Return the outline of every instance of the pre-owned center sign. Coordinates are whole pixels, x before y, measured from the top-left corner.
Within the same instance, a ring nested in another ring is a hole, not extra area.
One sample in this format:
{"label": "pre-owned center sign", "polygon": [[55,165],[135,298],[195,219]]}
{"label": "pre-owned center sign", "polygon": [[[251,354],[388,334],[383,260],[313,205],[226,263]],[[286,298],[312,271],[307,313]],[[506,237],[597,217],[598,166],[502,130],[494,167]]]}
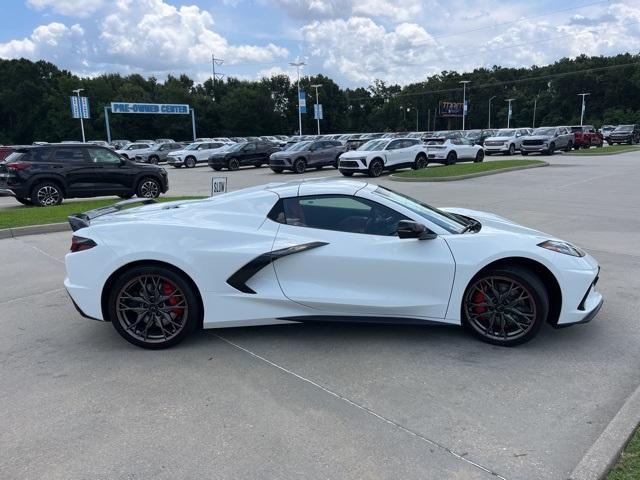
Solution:
{"label": "pre-owned center sign", "polygon": [[113,113],[151,114],[190,114],[190,109],[188,104],[162,104],[140,103],[111,102],[111,109]]}

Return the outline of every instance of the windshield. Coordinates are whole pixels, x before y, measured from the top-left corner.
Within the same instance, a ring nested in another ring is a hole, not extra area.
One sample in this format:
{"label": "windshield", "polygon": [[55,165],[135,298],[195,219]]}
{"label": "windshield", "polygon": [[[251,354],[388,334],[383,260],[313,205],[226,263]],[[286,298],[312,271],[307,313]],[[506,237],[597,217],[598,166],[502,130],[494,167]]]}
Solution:
{"label": "windshield", "polygon": [[633,126],[631,125],[621,125],[617,127],[616,126],[615,131],[624,132],[629,132],[633,130]]}
{"label": "windshield", "polygon": [[359,151],[372,151],[383,150],[388,143],[388,140],[372,140],[365,143],[356,149]]}
{"label": "windshield", "polygon": [[542,128],[538,128],[534,130],[533,135],[551,136],[555,134],[555,128],[544,127]]}
{"label": "windshield", "polygon": [[241,150],[247,144],[246,142],[244,143],[231,144],[231,145],[227,151],[230,152],[237,152]]}
{"label": "windshield", "polygon": [[495,136],[498,137],[511,137],[515,136],[517,130],[513,129],[501,129],[496,132]]}
{"label": "windshield", "polygon": [[401,206],[406,208],[451,233],[461,233],[466,225],[453,214],[443,211],[428,205],[410,197],[388,189],[384,187],[379,187],[373,192]]}
{"label": "windshield", "polygon": [[295,144],[288,149],[288,150],[293,151],[299,151],[304,150],[313,142],[309,141],[303,141]]}
{"label": "windshield", "polygon": [[183,149],[185,150],[195,150],[201,145],[203,145],[200,143],[192,143],[190,144]]}

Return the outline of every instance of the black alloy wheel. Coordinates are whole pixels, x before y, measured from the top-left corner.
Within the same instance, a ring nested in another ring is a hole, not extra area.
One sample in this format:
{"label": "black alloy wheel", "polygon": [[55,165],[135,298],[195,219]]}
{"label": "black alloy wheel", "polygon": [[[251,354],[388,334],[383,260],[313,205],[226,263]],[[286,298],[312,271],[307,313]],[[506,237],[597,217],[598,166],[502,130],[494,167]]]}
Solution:
{"label": "black alloy wheel", "polygon": [[51,206],[60,205],[63,199],[63,195],[60,186],[52,182],[44,181],[46,182],[41,182],[35,185],[32,189],[30,199],[34,206]]}
{"label": "black alloy wheel", "polygon": [[161,187],[159,183],[156,179],[152,178],[145,178],[140,181],[137,190],[137,196],[141,198],[158,198],[161,192]]}
{"label": "black alloy wheel", "polygon": [[167,348],[180,342],[195,328],[201,317],[201,310],[199,301],[189,282],[181,275],[168,268],[157,266],[144,266],[134,268],[118,277],[109,293],[108,302],[108,313],[114,327],[123,338],[133,344],[144,348],[155,349]]}
{"label": "black alloy wheel", "polygon": [[159,163],[159,158],[157,156],[153,155],[148,158],[150,164],[154,164],[155,165]]}
{"label": "black alloy wheel", "polygon": [[231,158],[228,162],[228,170],[232,171],[236,171],[239,169],[240,165],[240,163],[238,159],[236,158]]}
{"label": "black alloy wheel", "polygon": [[482,149],[478,151],[475,158],[474,163],[479,163],[483,162],[484,158],[485,155],[483,150]]}
{"label": "black alloy wheel", "polygon": [[548,315],[549,303],[547,291],[538,277],[529,271],[518,267],[506,267],[488,271],[475,278],[466,290],[462,307],[463,324],[477,337],[488,343],[504,346],[512,346],[527,342],[537,334]]}
{"label": "black alloy wheel", "polygon": [[415,160],[413,167],[414,170],[418,170],[426,168],[428,165],[428,160],[426,156],[422,153],[421,153],[419,154],[418,154]]}
{"label": "black alloy wheel", "polygon": [[298,174],[303,174],[306,170],[306,162],[304,159],[300,158],[294,161],[293,166],[293,171]]}
{"label": "black alloy wheel", "polygon": [[378,177],[382,174],[384,169],[384,165],[382,160],[378,158],[376,158],[370,162],[370,164],[368,168],[368,173],[370,177]]}
{"label": "black alloy wheel", "polygon": [[186,158],[185,157],[184,163],[186,168],[193,168],[195,167],[197,162],[195,158],[196,157],[190,156]]}

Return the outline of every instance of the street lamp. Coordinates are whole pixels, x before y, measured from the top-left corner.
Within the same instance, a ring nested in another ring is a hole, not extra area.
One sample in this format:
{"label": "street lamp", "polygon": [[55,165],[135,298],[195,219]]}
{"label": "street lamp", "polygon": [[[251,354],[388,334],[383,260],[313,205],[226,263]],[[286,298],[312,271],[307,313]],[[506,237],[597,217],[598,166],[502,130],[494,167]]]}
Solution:
{"label": "street lamp", "polygon": [[300,101],[300,67],[304,66],[307,64],[301,60],[296,62],[290,62],[289,65],[296,67],[297,73],[297,81],[298,103],[298,108],[299,126],[299,130],[298,134],[302,136],[302,129],[301,112],[299,103]]}
{"label": "street lamp", "polygon": [[319,104],[318,97],[319,99],[318,92],[318,88],[322,87],[322,84],[314,84],[310,87],[315,88],[316,100],[316,112],[317,119],[316,117],[317,123],[317,134],[320,135],[320,117],[319,112],[320,114],[319,108]]}
{"label": "street lamp", "polygon": [[410,108],[415,108],[416,114],[416,132],[420,131],[419,130],[419,109],[416,107],[407,107],[407,112],[408,112],[412,109]]}
{"label": "street lamp", "polygon": [[459,82],[459,83],[463,84],[463,111],[462,126],[462,130],[465,130],[465,121],[467,113],[466,94],[466,85],[471,82],[467,80],[464,80]]}
{"label": "street lamp", "polygon": [[77,96],[78,108],[80,118],[82,137],[82,142],[84,143],[86,142],[85,137],[85,133],[83,123],[83,114],[81,106],[80,96],[80,92],[84,91],[84,89],[83,88],[79,88],[72,91]]}
{"label": "street lamp", "polygon": [[508,117],[507,128],[510,128],[510,120],[512,112],[511,102],[515,100],[515,98],[511,98],[504,101],[508,102]]}
{"label": "street lamp", "polygon": [[533,118],[532,128],[535,128],[535,124],[537,107],[537,101],[539,97],[540,94],[540,90],[535,97],[534,99]]}
{"label": "street lamp", "polygon": [[580,124],[582,127],[583,123],[584,115],[586,107],[585,101],[585,97],[590,95],[590,93],[581,93],[577,95],[582,97],[581,117]]}
{"label": "street lamp", "polygon": [[492,128],[491,127],[491,104],[492,100],[496,98],[496,96],[492,96],[489,100],[488,119],[488,129]]}

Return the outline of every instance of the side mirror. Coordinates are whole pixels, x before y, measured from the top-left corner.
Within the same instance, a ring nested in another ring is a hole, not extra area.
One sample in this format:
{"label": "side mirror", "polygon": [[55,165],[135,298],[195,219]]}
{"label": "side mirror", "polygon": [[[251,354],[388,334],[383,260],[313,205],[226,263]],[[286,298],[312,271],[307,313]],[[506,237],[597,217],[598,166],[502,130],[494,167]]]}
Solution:
{"label": "side mirror", "polygon": [[413,221],[407,220],[401,220],[398,224],[397,231],[398,237],[402,239],[415,238],[420,240],[424,240],[435,239],[437,235],[429,230],[422,224]]}

